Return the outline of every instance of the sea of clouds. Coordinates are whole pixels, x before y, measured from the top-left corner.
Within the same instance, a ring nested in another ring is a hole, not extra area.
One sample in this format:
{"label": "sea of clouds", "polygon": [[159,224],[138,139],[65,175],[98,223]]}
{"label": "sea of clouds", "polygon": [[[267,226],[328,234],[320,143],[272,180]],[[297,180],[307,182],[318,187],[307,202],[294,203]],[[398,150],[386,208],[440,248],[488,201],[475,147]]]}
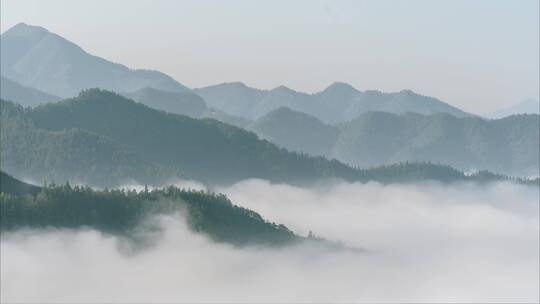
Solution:
{"label": "sea of clouds", "polygon": [[[284,224],[297,233],[305,235],[310,231],[325,238],[341,241],[350,246],[367,249],[365,253],[350,251],[333,251],[305,245],[282,248],[237,248],[224,244],[217,244],[200,235],[189,231],[181,214],[163,216],[153,219],[152,225],[160,225],[162,232],[149,236],[155,240],[151,246],[141,250],[130,250],[125,239],[91,230],[24,230],[1,234],[1,302],[108,302],[360,302],[539,302],[539,188],[502,183],[488,185],[456,184],[450,186],[433,183],[410,185],[389,185],[334,182],[321,183],[309,188],[270,183],[262,180],[247,180],[229,187],[214,189],[227,195],[236,204],[255,210],[268,220]],[[192,181],[184,185],[194,188],[204,188],[201,184]]]}

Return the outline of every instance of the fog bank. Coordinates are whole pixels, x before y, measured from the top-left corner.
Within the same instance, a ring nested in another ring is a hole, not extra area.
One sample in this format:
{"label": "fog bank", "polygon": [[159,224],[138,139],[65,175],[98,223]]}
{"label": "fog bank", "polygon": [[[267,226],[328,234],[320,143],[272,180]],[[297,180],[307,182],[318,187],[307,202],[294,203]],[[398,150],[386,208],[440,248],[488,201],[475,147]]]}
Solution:
{"label": "fog bank", "polygon": [[1,234],[1,302],[330,302],[539,302],[539,229],[538,188],[521,186],[505,183],[482,186],[467,184],[447,186],[427,184],[409,186],[347,183],[322,184],[310,189],[274,184],[259,180],[249,180],[219,190],[229,196],[234,203],[253,209],[269,220],[285,224],[294,231],[304,235],[310,230],[319,235],[371,250],[367,255],[348,252],[332,252],[308,246],[297,246],[280,249],[247,248],[241,249],[222,244],[216,244],[188,230],[181,215],[161,217],[156,220],[164,232],[153,236],[156,244],[144,250],[132,252],[125,248],[125,240],[90,230],[35,230]]}

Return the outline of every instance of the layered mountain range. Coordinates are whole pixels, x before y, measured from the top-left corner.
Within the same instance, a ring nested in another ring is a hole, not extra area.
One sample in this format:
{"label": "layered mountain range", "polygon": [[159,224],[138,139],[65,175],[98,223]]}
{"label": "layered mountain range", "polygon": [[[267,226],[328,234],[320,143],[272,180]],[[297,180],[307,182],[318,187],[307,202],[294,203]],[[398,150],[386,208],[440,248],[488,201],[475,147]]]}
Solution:
{"label": "layered mountain range", "polygon": [[[450,165],[463,171],[487,170],[508,175],[526,177],[539,175],[539,115],[516,115],[502,119],[487,120],[463,111],[432,97],[420,95],[408,90],[392,93],[369,90],[361,91],[345,83],[335,83],[320,92],[312,94],[298,92],[283,86],[270,90],[251,88],[240,82],[226,83],[192,90],[160,72],[132,69],[89,54],[77,45],[41,27],[18,24],[1,35],[1,65],[2,131],[2,168],[43,179],[62,180],[67,178],[106,185],[133,180],[147,182],[172,176],[181,176],[219,183],[254,177],[280,181],[315,179],[323,177],[358,179],[363,173],[351,167],[365,168],[403,162],[428,162]],[[522,106],[507,113],[520,113]],[[32,109],[23,109],[12,102]],[[109,90],[86,90],[92,88]]]}
{"label": "layered mountain range", "polygon": [[1,101],[0,139],[2,143],[0,157],[3,170],[14,175],[33,178],[38,184],[44,181],[62,183],[68,181],[101,187],[116,187],[124,184],[141,183],[159,185],[178,178],[199,180],[209,185],[226,185],[250,178],[258,178],[276,182],[302,185],[311,184],[323,179],[333,179],[364,182],[373,181],[384,183],[434,180],[443,182],[505,180],[506,177],[483,172],[475,175],[467,175],[448,166],[431,164],[426,162],[405,163],[364,170],[353,168],[339,161],[287,151],[265,140],[259,139],[256,134],[212,119],[197,119],[156,110],[112,92],[94,89],[84,91],[74,98],[26,109],[9,101]]}
{"label": "layered mountain range", "polygon": [[385,93],[378,91],[360,91],[345,83],[334,83],[322,91],[314,94],[309,94],[295,91],[284,86],[278,87],[268,91],[251,88],[241,83],[226,83],[218,85],[197,89],[194,91],[204,98],[207,103],[211,106],[231,114],[251,119],[257,119],[272,111],[281,107],[286,107],[309,114],[327,123],[335,123],[347,121],[355,118],[362,113],[370,111],[381,111],[398,114],[412,112],[423,114],[446,113],[460,117],[469,116],[470,115],[435,98],[417,94],[409,90],[405,90],[395,93]]}
{"label": "layered mountain range", "polygon": [[335,125],[328,125],[312,116],[285,108],[280,108],[253,122],[248,127],[260,136],[289,150],[335,158],[352,166],[365,167],[408,161],[425,161],[448,164],[463,171],[474,171],[485,169],[506,174],[520,176],[538,176],[540,148],[539,135],[540,116],[529,114],[517,115],[495,120],[487,120],[477,117],[458,117],[443,113],[424,115],[414,113],[398,114],[383,112],[367,112],[348,122]]}

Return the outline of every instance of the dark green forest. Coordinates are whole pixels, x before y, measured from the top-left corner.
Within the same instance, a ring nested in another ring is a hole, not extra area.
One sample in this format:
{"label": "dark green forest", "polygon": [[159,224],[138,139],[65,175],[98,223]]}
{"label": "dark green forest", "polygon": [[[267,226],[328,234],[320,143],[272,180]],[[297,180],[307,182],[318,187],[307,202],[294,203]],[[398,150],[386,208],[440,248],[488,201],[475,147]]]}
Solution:
{"label": "dark green forest", "polygon": [[129,236],[140,223],[152,215],[161,214],[171,214],[178,212],[186,217],[190,229],[205,234],[215,241],[228,243],[240,246],[249,245],[285,245],[300,241],[305,238],[297,236],[285,226],[265,221],[259,214],[251,210],[235,206],[226,196],[205,191],[183,190],[173,187],[149,191],[121,190],[111,190],[95,191],[88,187],[64,185],[50,185],[43,187],[32,186],[21,182],[2,172],[0,187],[0,227],[3,232],[25,227],[38,228],[52,227],[59,228],[75,228],[88,227],[109,233]]}

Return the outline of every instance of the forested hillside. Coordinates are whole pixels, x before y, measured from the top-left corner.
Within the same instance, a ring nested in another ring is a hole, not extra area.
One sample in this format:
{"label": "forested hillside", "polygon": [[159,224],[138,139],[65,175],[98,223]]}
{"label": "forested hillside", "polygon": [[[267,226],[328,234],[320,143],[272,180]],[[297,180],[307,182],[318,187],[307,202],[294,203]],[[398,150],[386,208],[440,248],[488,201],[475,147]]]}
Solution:
{"label": "forested hillside", "polygon": [[[255,134],[211,119],[200,120],[156,110],[111,92],[94,89],[82,92],[78,97],[26,110],[9,102],[2,101],[2,170],[41,182],[46,181],[79,183],[103,187],[112,187],[133,182],[161,185],[172,178],[184,178],[198,180],[210,185],[224,185],[250,178],[259,178],[277,182],[300,184],[309,184],[322,179],[342,179],[347,181],[410,182],[427,179],[448,182],[467,180],[481,180],[476,176],[468,176],[450,167],[428,163],[406,163],[361,170],[350,167],[338,161],[286,151],[267,141],[258,139]],[[490,180],[504,180],[505,176],[495,176]]]}
{"label": "forested hillside", "polygon": [[111,92],[94,89],[82,92],[78,97],[53,104],[38,107],[27,113],[37,127],[51,131],[59,131],[73,129],[80,129],[102,135],[118,143],[128,151],[145,161],[165,167],[178,168],[185,177],[212,183],[223,183],[232,182],[247,178],[262,178],[274,181],[307,181],[327,177],[336,177],[348,179],[355,179],[357,172],[353,169],[335,161],[328,161],[322,158],[315,158],[285,151],[266,141],[259,140],[255,134],[211,119],[199,120],[155,110]]}
{"label": "forested hillside", "polygon": [[90,184],[95,186],[104,187],[136,180],[142,183],[161,181],[160,177],[170,177],[175,171],[170,168],[165,169],[149,163],[125,149],[117,143],[107,137],[89,131],[73,128],[56,131],[52,131],[36,128],[23,108],[10,102],[0,100],[0,110],[1,114],[0,127],[0,157],[2,170],[42,183],[48,181],[65,182],[69,180],[74,183]]}
{"label": "forested hillside", "polygon": [[223,195],[200,191],[183,190],[173,187],[150,191],[116,190],[95,191],[87,187],[72,187],[68,184],[61,186],[52,185],[41,188],[25,184],[1,172],[0,203],[0,226],[3,231],[26,227],[39,228],[51,227],[60,228],[73,228],[90,227],[108,233],[131,235],[138,226],[151,215],[179,213],[186,217],[188,225],[193,231],[207,234],[212,240],[239,245],[254,245],[258,244],[275,245],[284,245],[303,240],[286,227],[265,221],[260,215],[253,211],[233,205],[231,201]]}

